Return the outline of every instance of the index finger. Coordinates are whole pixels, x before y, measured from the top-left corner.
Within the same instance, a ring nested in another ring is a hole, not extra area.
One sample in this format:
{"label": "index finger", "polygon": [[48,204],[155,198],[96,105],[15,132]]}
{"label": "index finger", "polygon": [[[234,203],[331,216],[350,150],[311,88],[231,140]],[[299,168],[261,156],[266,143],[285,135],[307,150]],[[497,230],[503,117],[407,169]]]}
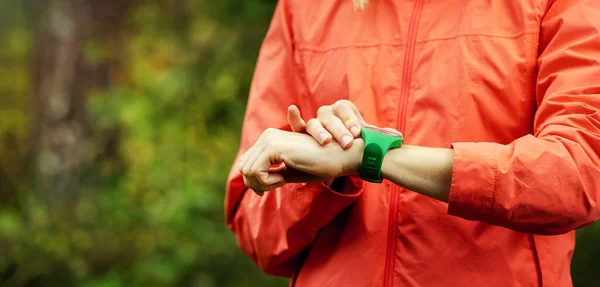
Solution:
{"label": "index finger", "polygon": [[334,115],[340,119],[343,123],[346,128],[350,131],[355,138],[360,136],[360,127],[362,126],[361,122],[360,114],[357,114],[353,108],[348,105],[344,104],[337,104],[333,106],[333,111]]}

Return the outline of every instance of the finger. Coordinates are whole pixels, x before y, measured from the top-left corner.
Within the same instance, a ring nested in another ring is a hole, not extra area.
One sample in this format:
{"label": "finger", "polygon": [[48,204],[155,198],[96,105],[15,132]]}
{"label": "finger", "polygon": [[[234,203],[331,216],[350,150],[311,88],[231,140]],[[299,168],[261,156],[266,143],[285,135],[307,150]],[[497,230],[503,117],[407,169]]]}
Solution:
{"label": "finger", "polygon": [[287,183],[286,182],[282,174],[277,173],[265,172],[259,172],[257,175],[257,179],[258,181],[261,185],[266,187],[278,184],[285,183]]}
{"label": "finger", "polygon": [[256,175],[256,180],[260,186],[268,186],[280,183],[285,182],[284,178],[281,174],[277,173],[270,173],[271,166],[279,163],[276,157],[272,156],[272,149],[266,147],[261,154],[257,157],[252,168],[251,174]]}
{"label": "finger", "polygon": [[284,182],[277,183],[272,185],[267,186],[265,189],[265,191],[271,191],[277,188],[279,188],[284,186],[288,183],[284,181]]}
{"label": "finger", "polygon": [[346,128],[350,131],[352,135],[356,138],[360,136],[360,128],[361,124],[356,112],[350,105],[343,103],[337,103],[332,107],[334,115],[338,117],[343,123]]}
{"label": "finger", "polygon": [[343,148],[347,148],[351,146],[354,138],[351,133],[341,120],[341,119],[334,115],[331,115],[329,119],[323,119],[319,118],[324,127],[336,140]]}
{"label": "finger", "polygon": [[313,118],[307,122],[306,130],[308,134],[309,134],[318,142],[322,145],[329,143],[332,138],[331,134],[325,129],[319,120]]}
{"label": "finger", "polygon": [[281,164],[281,165],[275,167],[271,167],[268,172],[271,173],[280,173],[285,172],[287,168],[285,164]]}
{"label": "finger", "polygon": [[262,190],[255,177],[243,176],[244,181],[245,185],[255,193],[260,196],[262,196],[263,188]]}
{"label": "finger", "polygon": [[[333,115],[333,111],[332,106],[321,106],[317,111],[317,119],[322,119],[327,120]],[[324,122],[322,121],[321,121],[322,123]]]}
{"label": "finger", "polygon": [[252,189],[256,195],[263,197],[261,196],[263,196],[265,192],[271,191],[277,188],[279,188],[284,186],[288,183],[282,182],[284,183],[279,183],[267,186],[260,189]]}
{"label": "finger", "polygon": [[242,168],[243,172],[242,173],[247,176],[251,177],[255,177],[256,176],[252,174],[252,168],[256,159],[262,152],[265,148],[264,144],[253,148],[254,149],[253,153],[248,155],[247,159],[244,164],[244,167]]}
{"label": "finger", "polygon": [[362,115],[356,106],[352,102],[348,101],[347,101],[349,107],[350,106],[351,107],[358,119],[361,125],[362,126],[368,125],[367,124]]}
{"label": "finger", "polygon": [[243,178],[246,186],[258,195],[261,196],[263,195],[264,191],[269,191],[283,186],[287,184],[287,181],[283,180],[283,174],[273,174],[268,177],[273,177],[267,180],[270,182],[275,182],[272,184],[262,184],[257,181],[257,178],[244,176]]}
{"label": "finger", "polygon": [[259,187],[257,185],[255,181],[244,177],[244,181],[245,185],[257,195],[262,197],[264,193],[264,191]]}
{"label": "finger", "polygon": [[238,168],[238,171],[243,172],[243,169],[247,160],[248,156],[254,152],[254,146],[253,146],[242,155],[239,160],[237,168]]}
{"label": "finger", "polygon": [[290,125],[293,132],[305,133],[306,131],[306,124],[304,120],[302,119],[300,111],[297,106],[293,105],[290,105],[288,109],[288,121]]}
{"label": "finger", "polygon": [[260,196],[262,196],[261,190],[257,188],[257,187],[254,181],[250,178],[244,175],[243,176],[244,184],[251,190],[255,193]]}

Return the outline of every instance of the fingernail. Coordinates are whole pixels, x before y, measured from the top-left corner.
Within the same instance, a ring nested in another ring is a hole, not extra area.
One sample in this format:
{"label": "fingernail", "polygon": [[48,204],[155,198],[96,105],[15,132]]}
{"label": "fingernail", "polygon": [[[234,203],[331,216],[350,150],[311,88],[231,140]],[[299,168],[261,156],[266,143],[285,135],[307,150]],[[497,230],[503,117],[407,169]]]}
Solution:
{"label": "fingernail", "polygon": [[352,141],[352,137],[348,135],[344,135],[341,140],[343,141],[341,142],[343,147],[345,147]]}
{"label": "fingernail", "polygon": [[324,132],[322,132],[319,136],[319,141],[320,143],[324,143],[324,142],[328,137],[328,133]]}
{"label": "fingernail", "polygon": [[350,129],[350,130],[355,137],[359,135],[360,134],[360,130],[359,127],[355,126],[352,126]]}

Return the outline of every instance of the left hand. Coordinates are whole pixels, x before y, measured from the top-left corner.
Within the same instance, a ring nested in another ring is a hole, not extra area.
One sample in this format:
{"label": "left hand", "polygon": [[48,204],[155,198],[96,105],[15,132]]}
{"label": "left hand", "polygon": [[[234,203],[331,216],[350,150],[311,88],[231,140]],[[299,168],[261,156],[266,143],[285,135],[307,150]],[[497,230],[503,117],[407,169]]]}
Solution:
{"label": "left hand", "polygon": [[[358,138],[352,148],[345,150],[335,142],[323,146],[318,143],[309,135],[273,129],[268,129],[263,133],[255,144],[241,157],[238,167],[243,176],[246,185],[260,195],[265,191],[271,190],[291,182],[322,182],[338,177],[357,173],[361,163],[364,142]],[[279,167],[272,167],[279,164]]]}
{"label": "left hand", "polygon": [[333,139],[340,144],[343,148],[347,149],[351,147],[355,139],[360,137],[362,127],[367,125],[357,108],[353,103],[347,100],[340,100],[331,105],[321,106],[317,112],[317,117],[306,122],[302,119],[299,109],[295,105],[291,105],[288,109],[288,120],[293,131],[310,134],[317,141],[322,145],[326,145]]}

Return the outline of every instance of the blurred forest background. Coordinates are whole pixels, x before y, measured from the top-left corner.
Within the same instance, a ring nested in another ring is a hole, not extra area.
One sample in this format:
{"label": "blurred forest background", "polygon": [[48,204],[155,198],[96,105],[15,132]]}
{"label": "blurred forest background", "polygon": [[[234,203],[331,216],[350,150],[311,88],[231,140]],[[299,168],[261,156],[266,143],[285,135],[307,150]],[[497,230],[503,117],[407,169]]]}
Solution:
{"label": "blurred forest background", "polygon": [[[261,274],[237,247],[233,234],[225,227],[223,205],[226,177],[236,154],[245,104],[258,51],[272,15],[277,0],[128,0],[0,0],[0,286],[203,286],[286,286],[288,281]],[[576,286],[599,286],[600,256],[600,224],[578,231],[578,243],[572,271]]]}

